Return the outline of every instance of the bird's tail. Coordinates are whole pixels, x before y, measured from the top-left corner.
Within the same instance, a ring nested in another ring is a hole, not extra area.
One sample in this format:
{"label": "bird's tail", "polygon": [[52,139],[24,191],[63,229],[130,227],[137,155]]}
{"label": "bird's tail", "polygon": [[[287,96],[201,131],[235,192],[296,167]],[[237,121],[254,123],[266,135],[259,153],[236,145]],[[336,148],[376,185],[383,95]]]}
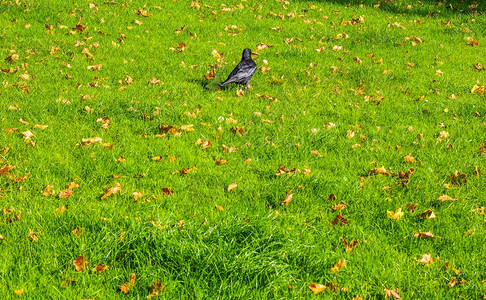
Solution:
{"label": "bird's tail", "polygon": [[228,84],[225,82],[221,82],[217,84],[221,87],[222,87]]}

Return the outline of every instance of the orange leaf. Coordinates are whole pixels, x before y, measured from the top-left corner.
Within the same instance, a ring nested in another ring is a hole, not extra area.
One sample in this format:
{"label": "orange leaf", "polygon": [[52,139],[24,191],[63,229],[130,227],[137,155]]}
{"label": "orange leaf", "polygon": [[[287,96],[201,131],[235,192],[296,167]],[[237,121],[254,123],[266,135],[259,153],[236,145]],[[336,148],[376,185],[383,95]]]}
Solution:
{"label": "orange leaf", "polygon": [[73,194],[73,191],[69,189],[65,189],[67,190],[60,191],[59,194],[59,198],[63,199],[67,198]]}
{"label": "orange leaf", "polygon": [[331,223],[332,226],[333,224],[333,226],[338,224],[343,226],[348,224],[348,220],[341,215],[339,213]]}
{"label": "orange leaf", "polygon": [[293,194],[288,194],[288,195],[285,199],[281,204],[281,206],[285,206],[289,204],[292,200],[293,196]]}
{"label": "orange leaf", "polygon": [[104,199],[116,193],[119,193],[121,190],[121,185],[117,182],[114,187],[109,188],[101,198],[102,199]]}
{"label": "orange leaf", "polygon": [[346,266],[347,263],[345,259],[340,259],[335,265],[335,266],[330,269],[330,271],[336,273],[342,268],[345,266]]}
{"label": "orange leaf", "polygon": [[318,294],[324,291],[324,290],[328,287],[322,284],[316,283],[311,283],[310,285],[309,283],[309,288],[315,293],[313,294]]}
{"label": "orange leaf", "polygon": [[16,289],[18,290],[14,290],[14,293],[19,296],[21,296],[24,291],[23,289]]}
{"label": "orange leaf", "polygon": [[404,161],[407,163],[414,163],[416,162],[414,158],[415,157],[413,157],[409,155],[408,155],[404,157]]}
{"label": "orange leaf", "polygon": [[227,188],[227,190],[228,192],[234,190],[238,185],[237,183],[234,183],[230,184]]}
{"label": "orange leaf", "polygon": [[48,196],[55,195],[55,191],[53,190],[53,186],[51,185],[47,185],[43,191],[41,193],[42,195],[47,197]]}
{"label": "orange leaf", "polygon": [[124,293],[127,294],[132,287],[134,286],[136,277],[135,273],[132,273],[130,276],[130,281],[125,283],[120,286],[120,290]]}
{"label": "orange leaf", "polygon": [[217,205],[215,205],[215,208],[221,211],[222,211],[225,209],[221,206]]}
{"label": "orange leaf", "polygon": [[435,236],[431,231],[425,232],[420,231],[418,232],[414,232],[414,236],[418,238],[434,238]]}
{"label": "orange leaf", "polygon": [[84,270],[84,269],[88,267],[88,262],[84,256],[80,255],[73,261],[73,265],[75,266],[76,271],[80,272]]}
{"label": "orange leaf", "polygon": [[437,199],[443,202],[446,201],[456,201],[459,199],[456,199],[444,194],[444,195],[441,196]]}
{"label": "orange leaf", "polygon": [[39,240],[35,233],[35,232],[30,229],[29,230],[29,235],[28,235],[31,240],[35,242],[37,242]]}
{"label": "orange leaf", "polygon": [[94,268],[91,270],[94,272],[100,273],[105,272],[108,268],[108,266],[101,264],[99,265],[98,265]]}
{"label": "orange leaf", "polygon": [[166,196],[172,195],[174,192],[171,187],[165,187],[167,188],[162,188],[162,194]]}

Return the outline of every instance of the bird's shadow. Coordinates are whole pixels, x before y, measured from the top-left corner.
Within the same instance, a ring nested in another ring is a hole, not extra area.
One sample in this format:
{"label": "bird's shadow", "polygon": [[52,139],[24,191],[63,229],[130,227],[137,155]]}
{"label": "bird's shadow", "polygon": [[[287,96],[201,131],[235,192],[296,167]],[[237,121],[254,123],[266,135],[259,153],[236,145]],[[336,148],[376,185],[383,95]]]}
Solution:
{"label": "bird's shadow", "polygon": [[208,91],[212,91],[221,90],[225,88],[219,86],[218,84],[220,81],[216,79],[209,81],[203,78],[202,79],[196,78],[194,78],[187,81],[194,83],[202,87],[204,90]]}

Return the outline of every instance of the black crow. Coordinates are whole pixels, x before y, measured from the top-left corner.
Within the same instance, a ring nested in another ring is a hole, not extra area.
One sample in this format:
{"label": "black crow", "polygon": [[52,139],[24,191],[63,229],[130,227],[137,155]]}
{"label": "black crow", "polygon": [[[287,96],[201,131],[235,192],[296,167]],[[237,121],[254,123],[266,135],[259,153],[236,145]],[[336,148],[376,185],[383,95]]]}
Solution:
{"label": "black crow", "polygon": [[247,89],[249,83],[256,70],[257,66],[255,62],[251,58],[252,51],[249,49],[243,49],[242,59],[238,65],[233,70],[225,81],[218,84],[221,88],[222,87],[230,83],[235,83],[240,84],[245,86],[245,89]]}

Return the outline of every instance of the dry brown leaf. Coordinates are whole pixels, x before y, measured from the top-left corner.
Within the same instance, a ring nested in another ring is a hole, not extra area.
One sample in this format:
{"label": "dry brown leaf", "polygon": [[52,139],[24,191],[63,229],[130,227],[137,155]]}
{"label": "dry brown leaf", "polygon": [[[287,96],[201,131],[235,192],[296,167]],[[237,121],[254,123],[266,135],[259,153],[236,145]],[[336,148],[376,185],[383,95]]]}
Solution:
{"label": "dry brown leaf", "polygon": [[160,294],[165,288],[165,286],[161,284],[160,280],[155,282],[153,282],[150,289],[150,294],[146,297],[150,299],[153,298],[154,298],[160,295]]}
{"label": "dry brown leaf", "polygon": [[414,163],[416,162],[414,158],[415,157],[413,157],[409,155],[408,155],[404,157],[404,161],[407,163]]}
{"label": "dry brown leaf", "polygon": [[223,159],[217,159],[216,161],[215,159],[215,164],[218,165],[222,165],[227,164],[227,161]]}
{"label": "dry brown leaf", "polygon": [[436,218],[436,216],[434,212],[430,209],[429,209],[425,210],[425,211],[421,213],[419,217],[422,219],[432,219]]}
{"label": "dry brown leaf", "polygon": [[444,195],[441,196],[437,199],[443,202],[446,201],[457,201],[458,199],[450,197],[450,196],[444,194]]}
{"label": "dry brown leaf", "polygon": [[65,189],[67,190],[63,190],[59,192],[59,198],[63,199],[67,198],[73,194],[73,191],[69,189]]}
{"label": "dry brown leaf", "polygon": [[456,285],[459,284],[463,284],[467,282],[467,281],[463,279],[459,281],[458,282],[456,277],[452,277],[449,283],[448,284],[449,287],[452,288]]}
{"label": "dry brown leaf", "polygon": [[29,228],[29,232],[28,236],[32,241],[37,242],[39,239],[35,233],[35,232],[30,229]]}
{"label": "dry brown leaf", "polygon": [[332,209],[335,211],[340,210],[342,210],[346,208],[346,205],[342,200],[340,204],[336,204],[332,205]]}
{"label": "dry brown leaf", "polygon": [[131,287],[132,288],[134,286],[136,277],[135,273],[132,273],[130,276],[130,281],[125,283],[120,286],[120,289],[123,293],[128,294]]}
{"label": "dry brown leaf", "polygon": [[318,294],[324,291],[327,287],[327,286],[322,284],[316,283],[311,283],[310,285],[309,283],[309,288],[315,293],[313,294]]}
{"label": "dry brown leaf", "polygon": [[342,268],[345,266],[346,266],[347,263],[345,259],[339,259],[339,260],[330,270],[331,272],[336,273]]}
{"label": "dry brown leaf", "polygon": [[431,254],[423,254],[422,259],[421,257],[420,259],[414,258],[417,262],[419,262],[423,264],[427,267],[429,267],[432,262],[439,260],[439,257],[438,257],[434,259]]}
{"label": "dry brown leaf", "polygon": [[238,185],[237,183],[234,183],[230,184],[227,188],[227,190],[228,192],[234,190]]}
{"label": "dry brown leaf", "polygon": [[80,255],[73,261],[73,265],[75,266],[76,271],[80,272],[84,270],[86,268],[88,268],[88,262],[86,258],[84,256]]}
{"label": "dry brown leaf", "polygon": [[343,243],[343,244],[345,247],[345,251],[348,252],[352,252],[353,248],[354,247],[358,245],[359,243],[358,241],[354,240],[350,241],[352,242],[348,242],[343,238],[342,237]]}
{"label": "dry brown leaf", "polygon": [[132,192],[132,196],[133,196],[135,202],[139,199],[143,197],[143,192]]}
{"label": "dry brown leaf", "polygon": [[80,145],[84,146],[91,145],[95,143],[102,143],[102,139],[99,137],[94,137],[92,138],[83,138],[82,140],[82,144]]}
{"label": "dry brown leaf", "polygon": [[293,194],[289,193],[291,194],[288,194],[286,198],[285,198],[281,204],[281,206],[285,206],[289,204],[292,200],[293,196]]}
{"label": "dry brown leaf", "polygon": [[115,185],[115,186],[112,187],[108,189],[105,193],[101,198],[101,199],[105,199],[110,196],[114,194],[119,193],[121,190],[121,186],[117,181]]}
{"label": "dry brown leaf", "polygon": [[384,290],[386,299],[390,298],[391,297],[392,297],[397,300],[398,300],[402,299],[399,294],[399,293],[398,289],[394,290],[390,290],[385,288]]}
{"label": "dry brown leaf", "polygon": [[41,191],[41,193],[42,195],[47,197],[48,196],[54,195],[56,194],[54,190],[53,191],[53,186],[51,185],[47,185],[43,191]]}
{"label": "dry brown leaf", "polygon": [[165,187],[167,188],[162,188],[162,194],[165,196],[173,195],[174,193],[174,192],[171,187]]}
{"label": "dry brown leaf", "polygon": [[82,227],[80,228],[76,228],[73,230],[72,231],[72,232],[77,238],[81,238],[80,237],[84,231],[84,228]]}
{"label": "dry brown leaf", "polygon": [[414,232],[413,235],[417,238],[432,238],[436,237],[431,231],[425,232],[420,231],[418,232]]}
{"label": "dry brown leaf", "polygon": [[98,273],[102,273],[106,271],[109,267],[105,265],[101,264],[99,265],[97,265],[94,269],[93,267],[92,271]]}
{"label": "dry brown leaf", "polygon": [[331,225],[338,225],[338,224],[342,226],[347,225],[348,223],[347,219],[342,216],[343,215],[338,214],[331,223]]}

